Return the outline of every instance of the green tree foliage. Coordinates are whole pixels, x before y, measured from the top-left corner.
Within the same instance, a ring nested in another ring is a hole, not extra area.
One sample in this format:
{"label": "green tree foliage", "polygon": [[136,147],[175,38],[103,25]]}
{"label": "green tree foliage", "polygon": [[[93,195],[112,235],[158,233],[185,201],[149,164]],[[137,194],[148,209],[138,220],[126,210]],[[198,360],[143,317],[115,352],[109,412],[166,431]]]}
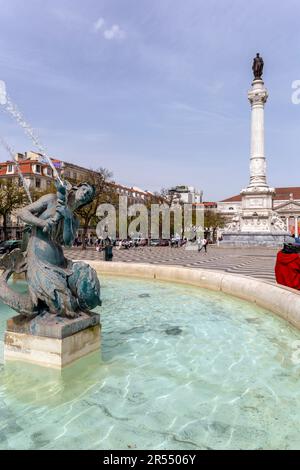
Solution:
{"label": "green tree foliage", "polygon": [[7,230],[8,218],[12,213],[12,212],[28,203],[27,196],[24,188],[20,186],[17,182],[10,179],[1,181],[0,190],[0,216],[2,216],[3,222],[3,227],[4,239],[7,240]]}
{"label": "green tree foliage", "polygon": [[212,229],[212,233],[213,239],[214,241],[216,238],[216,233],[218,228],[223,228],[227,222],[226,217],[215,209],[206,209],[204,213],[204,224],[206,228],[211,229]]}

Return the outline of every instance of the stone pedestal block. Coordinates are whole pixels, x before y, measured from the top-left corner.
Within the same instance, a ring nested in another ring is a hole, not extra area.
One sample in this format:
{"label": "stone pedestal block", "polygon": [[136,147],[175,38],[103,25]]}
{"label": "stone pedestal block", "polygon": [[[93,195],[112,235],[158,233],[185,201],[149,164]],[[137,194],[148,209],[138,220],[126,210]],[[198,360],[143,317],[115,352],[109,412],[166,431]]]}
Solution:
{"label": "stone pedestal block", "polygon": [[29,362],[43,366],[60,369],[76,360],[100,349],[100,335],[101,327],[99,314],[93,314],[90,315],[84,314],[75,319],[70,319],[59,317],[46,313],[45,315],[36,317],[30,320],[23,316],[19,315],[8,320],[4,343],[4,361],[15,360]]}
{"label": "stone pedestal block", "polygon": [[241,232],[233,233],[228,232],[223,234],[222,246],[228,246],[237,247],[245,246],[243,247],[252,246],[260,246],[275,247],[282,248],[283,243],[293,243],[294,239],[290,236],[283,233],[279,233],[249,232]]}

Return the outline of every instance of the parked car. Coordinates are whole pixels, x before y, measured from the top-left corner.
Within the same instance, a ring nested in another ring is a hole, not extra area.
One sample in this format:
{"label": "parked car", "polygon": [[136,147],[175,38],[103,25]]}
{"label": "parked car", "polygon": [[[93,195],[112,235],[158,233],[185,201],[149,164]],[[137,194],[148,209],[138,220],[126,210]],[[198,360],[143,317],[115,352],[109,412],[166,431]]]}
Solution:
{"label": "parked car", "polygon": [[2,255],[6,253],[10,253],[13,250],[17,248],[21,248],[22,242],[21,240],[8,240],[0,243],[0,254]]}
{"label": "parked car", "polygon": [[151,239],[150,242],[150,246],[160,246],[160,240],[158,239]]}
{"label": "parked car", "polygon": [[160,242],[160,244],[158,245],[163,246],[169,246],[170,242],[168,239],[161,239]]}
{"label": "parked car", "polygon": [[148,245],[148,240],[145,238],[139,238],[137,237],[132,239],[133,245],[137,247],[138,246],[144,246]]}

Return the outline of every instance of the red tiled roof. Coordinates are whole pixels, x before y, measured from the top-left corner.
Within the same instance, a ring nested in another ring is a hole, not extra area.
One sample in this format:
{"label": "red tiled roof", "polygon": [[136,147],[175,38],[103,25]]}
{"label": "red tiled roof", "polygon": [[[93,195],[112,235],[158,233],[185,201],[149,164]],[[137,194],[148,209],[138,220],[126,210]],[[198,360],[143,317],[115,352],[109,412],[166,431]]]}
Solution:
{"label": "red tiled roof", "polygon": [[208,202],[204,201],[203,204],[205,207],[214,206],[218,205],[217,204],[216,202],[212,202],[210,201]]}
{"label": "red tiled roof", "polygon": [[[276,193],[274,199],[277,200],[289,200],[290,198],[290,194],[293,194],[293,199],[298,200],[300,200],[300,187],[277,187],[279,188],[275,188]],[[229,198],[225,199],[219,202],[238,202],[242,199],[241,195],[236,195]]]}
{"label": "red tiled roof", "polygon": [[[33,164],[37,163],[29,159],[28,159],[17,161],[22,173],[27,174],[35,174],[32,168]],[[0,176],[10,176],[14,177],[18,175],[16,170],[14,173],[8,174],[7,173],[7,165],[12,164],[16,166],[16,162],[12,161],[7,161],[5,162],[0,162]],[[49,165],[42,163],[38,163],[43,168],[47,167]]]}
{"label": "red tiled roof", "polygon": [[283,188],[285,187],[278,187],[280,188],[275,188],[276,192],[275,199],[278,200],[289,200],[290,198],[290,194],[293,194],[293,199],[300,199],[300,187],[289,187]]}
{"label": "red tiled roof", "polygon": [[237,196],[233,196],[229,198],[225,199],[219,202],[237,202],[241,201],[241,195],[235,195]]}

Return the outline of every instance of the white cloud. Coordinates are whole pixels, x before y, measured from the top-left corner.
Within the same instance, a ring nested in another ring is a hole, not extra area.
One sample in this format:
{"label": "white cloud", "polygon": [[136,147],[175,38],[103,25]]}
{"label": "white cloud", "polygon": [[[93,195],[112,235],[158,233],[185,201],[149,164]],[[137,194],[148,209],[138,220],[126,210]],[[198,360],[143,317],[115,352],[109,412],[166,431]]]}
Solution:
{"label": "white cloud", "polygon": [[105,21],[101,16],[94,24],[93,28],[95,32],[97,32],[101,30],[103,28]]}
{"label": "white cloud", "polygon": [[6,90],[6,86],[4,81],[0,80],[0,103],[1,105],[5,105],[7,103]]}
{"label": "white cloud", "polygon": [[105,30],[103,33],[104,38],[108,40],[120,39],[124,39],[126,36],[125,32],[122,30],[118,24],[113,24],[110,28]]}

